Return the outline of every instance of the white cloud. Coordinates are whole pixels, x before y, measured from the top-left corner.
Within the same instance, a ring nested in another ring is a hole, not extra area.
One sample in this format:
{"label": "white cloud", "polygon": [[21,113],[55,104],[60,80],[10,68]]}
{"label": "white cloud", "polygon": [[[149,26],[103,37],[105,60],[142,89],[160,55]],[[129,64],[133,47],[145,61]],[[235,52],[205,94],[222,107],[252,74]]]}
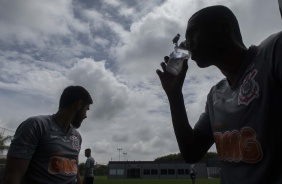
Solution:
{"label": "white cloud", "polygon": [[[14,130],[25,119],[29,116],[54,113],[57,109],[59,96],[64,88],[69,84],[81,85],[88,89],[94,100],[86,119],[79,130],[83,136],[82,150],[80,155],[81,163],[85,160],[84,149],[88,147],[92,149],[95,160],[99,163],[106,164],[110,160],[119,160],[119,154],[117,148],[122,148],[120,158],[124,159],[122,152],[127,153],[125,157],[129,160],[152,160],[158,157],[179,152],[172,125],[168,101],[155,71],[159,68],[164,56],[169,54],[173,48],[172,39],[178,32],[183,40],[188,18],[196,11],[208,5],[219,4],[228,5],[234,12],[238,18],[246,45],[257,44],[268,35],[281,29],[281,19],[277,3],[273,1],[257,0],[244,1],[212,0],[197,1],[193,0],[186,1],[176,0],[143,2],[139,1],[116,1],[108,0],[102,5],[97,1],[84,5],[79,1],[54,0],[48,1],[39,0],[35,1],[4,0],[0,2],[0,100],[2,104],[0,111],[0,126]],[[199,69],[193,61],[189,61],[189,68],[183,91],[185,98],[186,109],[193,127],[204,108],[207,94],[212,86],[224,76],[214,67]]]}
{"label": "white cloud", "polygon": [[7,1],[2,1],[0,9],[0,25],[2,28],[0,32],[0,40],[9,40],[17,42],[17,44],[35,44],[36,46],[43,47],[45,42],[49,42],[50,36],[71,36],[72,30],[83,32],[87,31],[87,27],[74,18],[72,10],[73,9],[71,1],[59,0],[53,1],[55,0],[47,1],[39,0],[35,1],[31,0],[22,1],[14,0]]}
{"label": "white cloud", "polygon": [[96,62],[91,59],[82,59],[72,68],[68,74],[68,78],[72,80],[75,84],[79,84],[86,87],[93,95],[93,98],[95,103],[94,108],[94,112],[93,117],[98,118],[106,119],[110,119],[118,114],[122,110],[126,107],[129,93],[127,87],[123,84],[118,82],[110,71],[105,69],[105,61]]}

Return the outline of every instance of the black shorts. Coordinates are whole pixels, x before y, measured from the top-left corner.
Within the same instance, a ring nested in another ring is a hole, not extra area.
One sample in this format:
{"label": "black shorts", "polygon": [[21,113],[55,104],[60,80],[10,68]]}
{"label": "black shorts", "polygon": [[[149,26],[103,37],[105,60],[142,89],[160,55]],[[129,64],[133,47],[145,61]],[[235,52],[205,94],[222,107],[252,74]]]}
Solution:
{"label": "black shorts", "polygon": [[191,173],[190,175],[191,179],[195,179],[195,173]]}

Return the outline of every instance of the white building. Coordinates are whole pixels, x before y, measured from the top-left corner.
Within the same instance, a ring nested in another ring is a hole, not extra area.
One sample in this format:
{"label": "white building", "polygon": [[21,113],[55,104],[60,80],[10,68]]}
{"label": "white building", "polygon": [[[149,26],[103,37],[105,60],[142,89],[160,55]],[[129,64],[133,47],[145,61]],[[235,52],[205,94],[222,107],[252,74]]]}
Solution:
{"label": "white building", "polygon": [[[110,161],[108,165],[109,169],[108,176],[109,179],[122,179],[131,178],[152,179],[190,179],[190,164],[188,164],[183,161]],[[204,178],[202,179],[208,178],[206,163],[195,163],[196,178]]]}

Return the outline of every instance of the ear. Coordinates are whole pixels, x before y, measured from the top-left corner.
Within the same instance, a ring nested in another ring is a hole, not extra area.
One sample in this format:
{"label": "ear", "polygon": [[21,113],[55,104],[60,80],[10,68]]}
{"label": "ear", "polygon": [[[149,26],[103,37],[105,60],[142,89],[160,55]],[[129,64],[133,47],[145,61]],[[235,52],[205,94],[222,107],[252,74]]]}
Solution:
{"label": "ear", "polygon": [[229,20],[230,19],[228,19],[224,17],[223,19],[219,21],[214,25],[213,26],[213,30],[214,34],[220,36],[224,36],[224,37],[229,34],[231,33],[231,24]]}
{"label": "ear", "polygon": [[83,105],[83,101],[82,100],[78,100],[74,102],[73,106],[75,111],[77,111],[81,109]]}
{"label": "ear", "polygon": [[224,20],[222,22],[222,34],[226,34],[224,35],[231,33],[231,29],[232,29],[230,21],[226,18],[224,18]]}
{"label": "ear", "polygon": [[225,18],[223,18],[213,25],[211,30],[212,34],[211,36],[212,36],[211,40],[212,42],[211,44],[216,47],[219,48],[225,48],[232,43],[232,33],[233,35],[232,26],[230,20],[224,17]]}

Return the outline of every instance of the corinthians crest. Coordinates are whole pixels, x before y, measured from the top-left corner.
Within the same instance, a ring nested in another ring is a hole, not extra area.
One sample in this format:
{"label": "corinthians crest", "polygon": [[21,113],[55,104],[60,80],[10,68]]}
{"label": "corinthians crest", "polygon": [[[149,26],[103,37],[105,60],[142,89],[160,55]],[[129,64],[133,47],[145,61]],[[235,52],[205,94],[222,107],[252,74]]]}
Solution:
{"label": "corinthians crest", "polygon": [[71,137],[70,135],[70,140],[72,140],[72,145],[74,149],[79,150],[80,150],[80,147],[78,138],[74,135],[72,135]]}
{"label": "corinthians crest", "polygon": [[238,105],[242,104],[247,105],[254,99],[259,97],[259,87],[258,83],[254,80],[255,75],[256,77],[257,72],[256,68],[255,70],[251,71],[246,77],[243,82],[240,88],[238,99]]}

